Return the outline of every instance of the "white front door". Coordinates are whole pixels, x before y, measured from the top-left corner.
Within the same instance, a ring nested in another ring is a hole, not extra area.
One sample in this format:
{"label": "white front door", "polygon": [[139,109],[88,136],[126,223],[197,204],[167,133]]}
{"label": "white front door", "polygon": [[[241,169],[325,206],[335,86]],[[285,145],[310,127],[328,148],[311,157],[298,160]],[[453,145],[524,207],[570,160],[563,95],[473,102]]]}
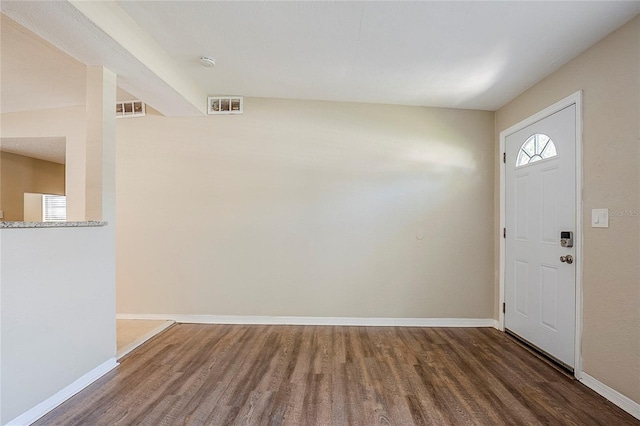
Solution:
{"label": "white front door", "polygon": [[575,247],[561,247],[561,233],[576,233],[576,105],[573,104],[516,132],[506,136],[505,205],[506,231],[505,272],[505,328],[569,367],[574,368],[576,293]]}

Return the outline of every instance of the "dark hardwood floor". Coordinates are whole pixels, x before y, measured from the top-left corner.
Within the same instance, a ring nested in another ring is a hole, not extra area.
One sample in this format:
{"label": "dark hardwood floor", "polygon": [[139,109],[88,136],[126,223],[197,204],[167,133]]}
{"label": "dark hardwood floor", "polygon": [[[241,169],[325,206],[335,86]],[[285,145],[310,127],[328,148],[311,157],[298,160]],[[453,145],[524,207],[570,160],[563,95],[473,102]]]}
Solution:
{"label": "dark hardwood floor", "polygon": [[36,425],[270,425],[544,425],[636,425],[640,422],[581,384],[556,370],[495,329],[449,328],[203,325],[180,324],[169,329],[125,358],[119,367],[41,419]]}

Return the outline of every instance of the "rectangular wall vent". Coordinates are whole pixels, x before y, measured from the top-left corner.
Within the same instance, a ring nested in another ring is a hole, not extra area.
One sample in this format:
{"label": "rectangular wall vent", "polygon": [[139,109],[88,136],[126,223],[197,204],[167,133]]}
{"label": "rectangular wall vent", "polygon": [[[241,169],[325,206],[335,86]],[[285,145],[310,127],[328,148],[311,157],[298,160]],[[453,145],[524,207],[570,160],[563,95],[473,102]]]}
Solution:
{"label": "rectangular wall vent", "polygon": [[221,114],[243,114],[243,96],[208,96],[208,115]]}
{"label": "rectangular wall vent", "polygon": [[136,100],[130,101],[120,101],[116,102],[116,118],[124,118],[146,116],[146,109],[145,105],[142,101]]}

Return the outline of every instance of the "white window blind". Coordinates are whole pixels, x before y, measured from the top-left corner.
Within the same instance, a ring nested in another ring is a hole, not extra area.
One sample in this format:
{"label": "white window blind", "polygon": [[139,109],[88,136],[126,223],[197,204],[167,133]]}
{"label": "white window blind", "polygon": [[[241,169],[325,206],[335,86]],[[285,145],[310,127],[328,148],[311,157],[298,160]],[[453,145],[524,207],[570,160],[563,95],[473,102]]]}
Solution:
{"label": "white window blind", "polygon": [[45,194],[43,197],[43,221],[47,222],[52,221],[66,221],[66,196],[55,195],[51,195]]}

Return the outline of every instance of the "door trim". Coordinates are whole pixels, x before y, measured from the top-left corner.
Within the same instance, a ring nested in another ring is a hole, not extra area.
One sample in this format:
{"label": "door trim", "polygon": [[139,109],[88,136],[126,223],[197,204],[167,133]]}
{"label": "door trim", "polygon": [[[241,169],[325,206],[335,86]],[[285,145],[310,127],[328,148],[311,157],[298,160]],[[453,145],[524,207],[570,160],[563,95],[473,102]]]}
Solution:
{"label": "door trim", "polygon": [[576,379],[582,379],[582,363],[581,348],[583,309],[582,296],[583,256],[583,216],[582,205],[583,183],[582,128],[582,91],[578,91],[535,114],[499,133],[500,188],[499,192],[500,204],[500,217],[499,238],[500,242],[499,265],[499,292],[498,327],[501,332],[505,330],[505,319],[502,307],[505,302],[506,239],[503,237],[502,230],[506,225],[506,207],[505,198],[506,184],[505,180],[506,166],[501,159],[506,147],[506,137],[571,105],[576,105],[576,147],[575,151],[576,171],[576,226],[574,242],[576,250],[576,258],[575,262],[576,274],[575,298],[576,308],[574,345],[575,349],[574,372]]}

